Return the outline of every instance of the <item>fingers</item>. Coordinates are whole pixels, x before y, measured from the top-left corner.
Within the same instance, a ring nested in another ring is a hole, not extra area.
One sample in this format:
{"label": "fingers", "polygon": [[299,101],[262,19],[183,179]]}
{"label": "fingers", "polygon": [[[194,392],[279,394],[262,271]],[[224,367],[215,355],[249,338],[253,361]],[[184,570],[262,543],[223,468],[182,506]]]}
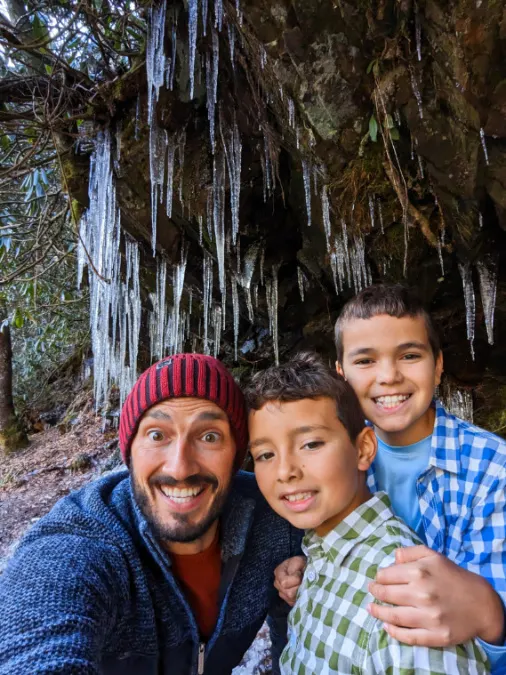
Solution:
{"label": "fingers", "polygon": [[396,561],[397,564],[401,564],[419,561],[424,558],[431,557],[439,554],[424,545],[417,545],[419,546],[414,546],[402,548],[398,548],[395,553]]}
{"label": "fingers", "polygon": [[279,592],[279,597],[286,602],[289,606],[293,607],[294,603],[295,604],[297,592],[297,588],[295,588],[290,591],[283,592]]}
{"label": "fingers", "polygon": [[306,564],[306,558],[303,556],[296,556],[291,558],[286,561],[286,570],[288,575],[297,575],[300,581],[302,577]]}
{"label": "fingers", "polygon": [[369,603],[367,609],[372,616],[384,623],[397,628],[413,628],[426,630],[426,618],[423,611],[417,608],[409,607],[390,607],[373,603]]}
{"label": "fingers", "polygon": [[448,631],[444,630],[436,632],[423,629],[416,629],[404,628],[388,624],[384,624],[385,631],[394,639],[402,643],[409,645],[436,648],[446,647],[453,644],[450,639]]}
{"label": "fingers", "polygon": [[384,585],[372,582],[368,586],[369,591],[378,601],[394,605],[406,607],[425,607],[429,605],[433,599],[433,595],[420,589],[412,584]]}

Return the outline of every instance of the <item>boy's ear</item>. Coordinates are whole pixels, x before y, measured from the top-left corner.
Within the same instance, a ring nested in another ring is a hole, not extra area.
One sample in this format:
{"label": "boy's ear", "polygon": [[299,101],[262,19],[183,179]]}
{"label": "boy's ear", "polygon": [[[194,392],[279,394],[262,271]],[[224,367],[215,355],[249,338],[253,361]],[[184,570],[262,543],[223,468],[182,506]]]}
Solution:
{"label": "boy's ear", "polygon": [[367,471],[375,458],[377,451],[377,439],[373,428],[367,425],[358,435],[355,443],[358,456],[358,469],[362,471]]}
{"label": "boy's ear", "polygon": [[441,350],[436,358],[435,365],[435,387],[439,386],[440,382],[441,382],[441,378],[443,371],[443,354]]}
{"label": "boy's ear", "polygon": [[344,372],[341,365],[339,361],[336,360],[335,364],[337,373],[343,377],[344,377]]}

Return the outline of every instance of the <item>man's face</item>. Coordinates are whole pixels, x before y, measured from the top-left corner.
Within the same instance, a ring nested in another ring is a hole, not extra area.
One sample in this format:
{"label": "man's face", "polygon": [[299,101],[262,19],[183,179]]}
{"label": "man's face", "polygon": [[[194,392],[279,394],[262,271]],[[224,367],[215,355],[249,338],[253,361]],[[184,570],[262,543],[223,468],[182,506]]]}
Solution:
{"label": "man's face", "polygon": [[142,417],[131,447],[131,471],[135,498],[156,535],[174,552],[187,552],[183,545],[198,541],[208,533],[220,514],[228,493],[232,478],[236,447],[227,415],[215,404],[204,399],[192,398],[177,398],[164,401],[149,409]]}
{"label": "man's face", "polygon": [[271,508],[297,528],[314,529],[322,536],[368,498],[364,475],[359,472],[367,470],[375,454],[376,442],[372,428],[365,428],[354,445],[337,415],[335,402],[329,398],[323,397],[316,399],[304,399],[292,402],[267,402],[259,411],[252,411],[249,416],[250,448],[255,465],[255,473],[259,487]]}
{"label": "man's face", "polygon": [[434,415],[431,405],[435,387],[439,384],[442,371],[442,354],[435,359],[429,342],[424,317],[407,317],[397,318],[386,315],[379,315],[369,319],[353,319],[344,324],[343,331],[343,363],[338,365],[338,369],[347,379],[357,394],[366,418],[373,423],[380,438],[390,445],[401,446],[415,443],[430,435],[433,431]]}

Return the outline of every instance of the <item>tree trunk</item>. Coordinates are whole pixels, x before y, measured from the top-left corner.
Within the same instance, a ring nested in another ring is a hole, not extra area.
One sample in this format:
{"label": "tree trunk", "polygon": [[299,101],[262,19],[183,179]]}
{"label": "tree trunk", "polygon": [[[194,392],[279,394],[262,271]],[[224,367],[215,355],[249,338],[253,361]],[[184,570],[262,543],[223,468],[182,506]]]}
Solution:
{"label": "tree trunk", "polygon": [[28,439],[15,414],[13,402],[12,389],[12,349],[9,325],[5,325],[0,331],[0,451],[7,453],[26,447],[28,443]]}

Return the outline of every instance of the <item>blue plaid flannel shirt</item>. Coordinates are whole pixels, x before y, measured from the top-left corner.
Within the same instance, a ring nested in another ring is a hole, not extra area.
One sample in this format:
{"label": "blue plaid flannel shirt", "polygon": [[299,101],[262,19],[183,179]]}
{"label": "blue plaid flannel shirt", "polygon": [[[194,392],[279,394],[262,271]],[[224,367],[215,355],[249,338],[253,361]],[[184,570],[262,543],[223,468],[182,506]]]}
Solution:
{"label": "blue plaid flannel shirt", "polygon": [[[417,492],[427,544],[432,549],[441,553],[460,566],[487,579],[497,592],[506,606],[506,442],[497,436],[456,417],[447,412],[440,402],[435,401],[436,414],[428,468],[418,477]],[[493,674],[506,673],[506,646],[492,646],[480,641],[493,665]],[[379,491],[375,480],[373,464],[368,476],[368,486],[372,492]]]}

